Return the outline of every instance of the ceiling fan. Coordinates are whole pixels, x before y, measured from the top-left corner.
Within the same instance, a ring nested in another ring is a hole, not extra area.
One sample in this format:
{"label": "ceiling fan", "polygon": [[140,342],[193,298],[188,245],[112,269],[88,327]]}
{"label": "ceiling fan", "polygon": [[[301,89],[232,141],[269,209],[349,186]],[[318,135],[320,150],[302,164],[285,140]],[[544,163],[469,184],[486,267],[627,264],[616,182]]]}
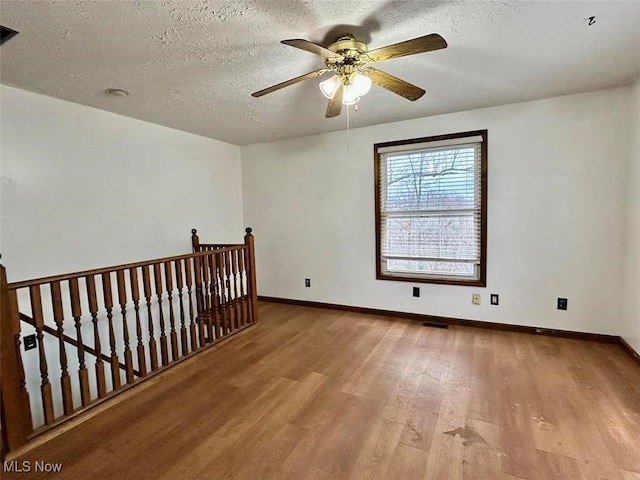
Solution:
{"label": "ceiling fan", "polygon": [[326,114],[327,118],[339,116],[343,105],[352,105],[358,102],[361,96],[369,92],[372,82],[392,92],[410,100],[415,101],[424,95],[425,90],[392,75],[370,66],[369,64],[400,57],[446,48],[447,42],[439,34],[431,34],[369,51],[366,44],[358,40],[351,34],[346,34],[326,48],[304,39],[283,40],[281,43],[324,57],[326,67],[294,78],[253,93],[252,97],[260,97],[307,79],[318,77],[330,72],[336,73],[330,78],[320,83],[320,89],[329,100]]}

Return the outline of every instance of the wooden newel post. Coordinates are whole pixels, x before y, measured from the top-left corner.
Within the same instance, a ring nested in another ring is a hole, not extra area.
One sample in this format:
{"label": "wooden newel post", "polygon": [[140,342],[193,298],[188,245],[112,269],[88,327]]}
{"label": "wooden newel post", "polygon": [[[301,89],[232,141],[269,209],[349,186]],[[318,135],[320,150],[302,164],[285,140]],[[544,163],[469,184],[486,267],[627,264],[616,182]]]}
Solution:
{"label": "wooden newel post", "polygon": [[252,234],[252,228],[248,227],[244,230],[246,231],[245,240],[245,244],[248,248],[248,255],[247,272],[249,291],[251,302],[251,316],[254,323],[258,323],[257,304],[257,290],[256,273],[255,250],[254,236]]}
{"label": "wooden newel post", "polygon": [[27,438],[33,431],[29,398],[25,385],[25,378],[20,351],[20,321],[18,309],[16,291],[8,289],[5,266],[0,265],[0,369],[2,373],[0,380],[1,405],[2,455],[3,460],[8,451],[16,449],[27,442]]}
{"label": "wooden newel post", "polygon": [[197,235],[197,231],[194,227],[191,231],[192,235],[192,247],[193,253],[196,253],[200,251],[199,245],[199,236]]}

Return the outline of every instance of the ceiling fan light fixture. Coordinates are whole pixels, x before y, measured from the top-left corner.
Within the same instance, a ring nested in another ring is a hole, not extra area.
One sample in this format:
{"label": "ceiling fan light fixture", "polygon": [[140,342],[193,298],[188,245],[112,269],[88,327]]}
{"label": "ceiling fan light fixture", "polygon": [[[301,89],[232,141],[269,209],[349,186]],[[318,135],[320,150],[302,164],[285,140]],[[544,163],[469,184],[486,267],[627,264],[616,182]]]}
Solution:
{"label": "ceiling fan light fixture", "polygon": [[346,84],[344,87],[342,102],[343,105],[352,105],[357,103],[361,99],[355,86],[351,84]]}
{"label": "ceiling fan light fixture", "polygon": [[368,76],[355,72],[351,77],[351,83],[355,91],[358,96],[362,96],[369,92],[372,85],[372,80]]}
{"label": "ceiling fan light fixture", "polygon": [[319,87],[322,93],[326,98],[331,99],[333,98],[337,90],[342,82],[341,78],[337,75],[333,75],[333,76],[326,80],[322,82],[320,82]]}

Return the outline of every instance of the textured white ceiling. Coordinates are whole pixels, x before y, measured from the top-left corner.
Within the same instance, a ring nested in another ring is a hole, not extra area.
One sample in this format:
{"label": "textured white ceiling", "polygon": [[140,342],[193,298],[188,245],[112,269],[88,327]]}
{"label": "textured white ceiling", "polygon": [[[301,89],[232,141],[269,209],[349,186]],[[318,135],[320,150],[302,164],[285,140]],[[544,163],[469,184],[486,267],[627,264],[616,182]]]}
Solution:
{"label": "textured white ceiling", "polygon": [[[350,114],[351,126],[356,127],[629,84],[640,76],[640,1],[577,2],[481,1],[319,0],[235,0],[231,1],[177,0],[30,1],[1,0],[0,22],[21,33],[1,47],[0,80],[5,84],[240,145],[342,129],[346,127],[345,115],[325,120],[326,103],[317,86],[321,79],[313,79],[257,99],[250,96],[252,92],[324,66],[321,57],[280,44],[281,39],[304,38],[326,45],[347,31],[369,43],[370,49],[435,32],[443,36],[450,46],[446,49],[380,63],[375,66],[427,89],[427,95],[413,103],[376,86],[359,102],[359,111]],[[102,92],[109,87],[124,88],[133,94],[127,98],[109,97]],[[596,15],[596,24],[587,26],[587,17]]]}

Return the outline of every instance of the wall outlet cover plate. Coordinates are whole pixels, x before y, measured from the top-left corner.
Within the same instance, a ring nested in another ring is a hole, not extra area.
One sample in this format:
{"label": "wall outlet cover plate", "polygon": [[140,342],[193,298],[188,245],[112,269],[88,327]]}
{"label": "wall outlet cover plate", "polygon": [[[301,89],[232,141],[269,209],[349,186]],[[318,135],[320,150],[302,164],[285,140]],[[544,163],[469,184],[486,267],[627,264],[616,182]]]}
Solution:
{"label": "wall outlet cover plate", "polygon": [[24,350],[27,351],[36,348],[37,344],[36,343],[36,335],[34,334],[30,334],[32,335],[27,335],[23,337]]}

